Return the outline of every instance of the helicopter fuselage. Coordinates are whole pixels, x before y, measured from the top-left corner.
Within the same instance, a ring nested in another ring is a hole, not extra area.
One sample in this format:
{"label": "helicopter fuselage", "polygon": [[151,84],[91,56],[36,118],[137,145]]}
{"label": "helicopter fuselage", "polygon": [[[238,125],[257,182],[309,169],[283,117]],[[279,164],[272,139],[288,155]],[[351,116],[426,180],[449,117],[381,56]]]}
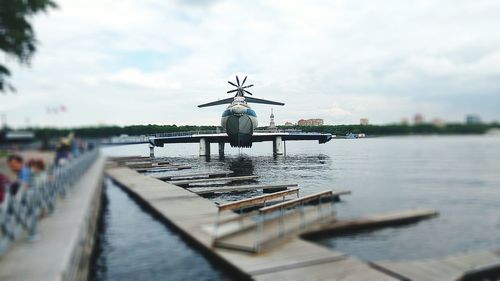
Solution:
{"label": "helicopter fuselage", "polygon": [[228,136],[231,146],[236,147],[252,147],[252,138],[254,130],[256,129],[258,125],[256,112],[249,107],[248,103],[255,103],[284,106],[284,103],[257,98],[245,96],[245,94],[254,95],[247,89],[253,86],[253,84],[244,86],[247,77],[246,75],[241,84],[237,75],[236,78],[236,84],[230,81],[228,83],[237,88],[226,92],[229,93],[237,92],[234,97],[220,100],[198,105],[198,108],[226,104],[230,104],[222,114],[221,125]]}
{"label": "helicopter fuselage", "polygon": [[234,98],[234,100],[222,114],[221,125],[229,137],[231,146],[242,147],[252,147],[252,138],[253,132],[258,126],[257,116],[255,112],[246,102],[244,97],[238,97],[240,96]]}

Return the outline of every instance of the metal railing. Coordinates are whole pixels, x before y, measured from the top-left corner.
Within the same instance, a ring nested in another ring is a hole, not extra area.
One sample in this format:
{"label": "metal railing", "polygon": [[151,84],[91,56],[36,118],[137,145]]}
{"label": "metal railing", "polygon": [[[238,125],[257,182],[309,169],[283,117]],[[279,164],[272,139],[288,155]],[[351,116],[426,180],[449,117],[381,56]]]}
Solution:
{"label": "metal railing", "polygon": [[[163,133],[159,133],[146,135],[126,136],[116,137],[112,137],[103,143],[115,144],[136,143],[148,143],[151,138],[165,138],[186,136],[201,135],[213,134],[224,133],[220,128],[219,130],[209,130],[187,131],[181,132]],[[294,129],[263,129],[259,130],[254,130],[254,133],[266,133],[285,134],[289,133],[298,134],[305,134],[303,135],[312,134],[323,134],[325,133],[308,132],[304,132],[300,130]]]}
{"label": "metal railing", "polygon": [[11,195],[8,189],[5,190],[5,196],[3,202],[0,203],[0,257],[4,254],[12,243],[20,238],[27,233],[30,240],[36,239],[38,221],[45,215],[52,213],[56,207],[59,198],[64,198],[68,192],[93,163],[97,158],[99,153],[96,149],[85,153],[74,159],[63,166],[53,167],[48,173],[46,178],[34,181],[29,187],[20,187],[15,195]]}
{"label": "metal railing", "polygon": [[[334,199],[338,194],[330,190],[320,192],[302,197],[298,197],[298,187],[297,189],[287,190],[267,195],[259,196],[229,203],[218,205],[219,210],[214,227],[213,236],[213,243],[215,246],[224,244],[224,238],[253,229],[255,237],[254,243],[252,251],[259,253],[265,245],[286,237],[290,233],[294,233],[297,231],[303,230],[313,224],[335,216]],[[264,207],[260,208],[256,211],[234,217],[230,217],[225,219],[220,219],[221,211],[234,210],[260,203],[264,203]],[[219,234],[219,229],[222,224],[238,222],[238,228],[234,229],[228,233]],[[268,206],[265,205],[266,201],[277,197],[282,197],[282,202]],[[284,198],[289,195],[296,195],[298,198],[287,201]],[[317,201],[314,208],[307,208],[305,207],[313,201]],[[329,199],[325,204],[322,200],[327,198]],[[298,219],[293,219],[292,216],[298,216]],[[274,228],[276,228],[276,233],[272,233]],[[287,228],[287,222],[291,224]],[[245,224],[244,220],[249,220]]]}
{"label": "metal railing", "polygon": [[[254,250],[257,252],[261,251],[262,245],[277,239],[285,237],[288,233],[307,228],[309,224],[320,221],[327,217],[331,217],[335,215],[335,212],[333,196],[334,196],[333,191],[327,190],[295,199],[259,209],[258,220],[255,235],[255,239]],[[278,228],[277,233],[271,237],[267,237],[265,241],[262,238],[266,222],[274,221],[272,220],[278,220]],[[295,213],[299,211],[300,221],[297,226],[293,226],[287,229],[285,223],[285,218],[290,215]],[[307,219],[305,208],[306,204],[316,200],[318,201],[316,205],[316,215],[310,220]],[[323,202],[324,197],[332,199],[327,204],[329,207],[326,213]],[[273,214],[278,214],[268,219],[267,216]]]}
{"label": "metal railing", "polygon": [[218,130],[200,130],[196,131],[189,131],[183,132],[163,133],[159,133],[151,135],[149,136],[152,137],[167,137],[186,136],[196,135],[207,134],[213,134],[222,133],[222,131]]}

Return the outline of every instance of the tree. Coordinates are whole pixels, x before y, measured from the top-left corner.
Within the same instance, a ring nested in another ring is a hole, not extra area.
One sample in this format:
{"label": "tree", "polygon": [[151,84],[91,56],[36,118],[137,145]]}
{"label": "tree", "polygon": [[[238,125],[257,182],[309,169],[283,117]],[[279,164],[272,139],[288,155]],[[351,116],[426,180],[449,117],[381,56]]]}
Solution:
{"label": "tree", "polygon": [[[20,64],[29,65],[31,57],[35,54],[37,42],[34,30],[29,20],[37,13],[44,12],[57,7],[56,3],[50,0],[0,0],[0,50],[9,56],[17,59]],[[6,66],[0,64],[0,92],[15,91],[14,87],[6,80],[11,74],[9,70]]]}

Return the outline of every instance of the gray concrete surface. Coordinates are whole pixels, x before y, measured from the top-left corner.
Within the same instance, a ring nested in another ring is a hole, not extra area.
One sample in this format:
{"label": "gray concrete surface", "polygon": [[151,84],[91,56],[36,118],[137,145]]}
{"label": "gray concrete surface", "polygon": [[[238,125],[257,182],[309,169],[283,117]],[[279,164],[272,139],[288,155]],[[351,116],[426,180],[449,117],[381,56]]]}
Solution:
{"label": "gray concrete surface", "polygon": [[59,201],[54,213],[39,222],[39,232],[38,239],[34,241],[29,241],[22,239],[17,242],[11,248],[0,260],[0,281],[18,281],[87,280],[88,268],[95,238],[95,232],[100,210],[104,172],[105,158],[101,155],[76,184],[66,198]]}

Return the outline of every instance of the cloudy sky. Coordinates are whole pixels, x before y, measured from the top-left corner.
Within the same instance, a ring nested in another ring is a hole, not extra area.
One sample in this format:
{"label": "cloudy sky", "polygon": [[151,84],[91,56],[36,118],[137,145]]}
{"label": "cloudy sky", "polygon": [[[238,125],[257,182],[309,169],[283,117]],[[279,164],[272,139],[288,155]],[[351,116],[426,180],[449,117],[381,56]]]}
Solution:
{"label": "cloudy sky", "polygon": [[[223,106],[199,109],[195,105],[227,97],[226,91],[232,88],[225,82],[235,74],[248,75],[255,96],[285,102],[287,106],[274,108],[278,124],[305,118],[324,118],[327,124],[357,123],[362,116],[377,124],[396,122],[421,112],[427,120],[437,117],[450,121],[461,121],[467,113],[477,113],[486,121],[500,120],[500,0],[406,0],[275,1],[265,0],[237,1],[153,0],[58,0],[61,9],[36,18],[34,22],[41,45],[29,68],[16,66],[14,61],[0,57],[15,72],[12,81],[18,90],[18,95],[0,95],[0,112],[7,114],[8,123],[15,126],[32,125],[72,126],[99,124],[218,124]],[[271,108],[264,105],[255,105],[261,124],[268,123]],[[62,105],[68,109],[63,114],[48,113],[47,108],[56,108]]]}

